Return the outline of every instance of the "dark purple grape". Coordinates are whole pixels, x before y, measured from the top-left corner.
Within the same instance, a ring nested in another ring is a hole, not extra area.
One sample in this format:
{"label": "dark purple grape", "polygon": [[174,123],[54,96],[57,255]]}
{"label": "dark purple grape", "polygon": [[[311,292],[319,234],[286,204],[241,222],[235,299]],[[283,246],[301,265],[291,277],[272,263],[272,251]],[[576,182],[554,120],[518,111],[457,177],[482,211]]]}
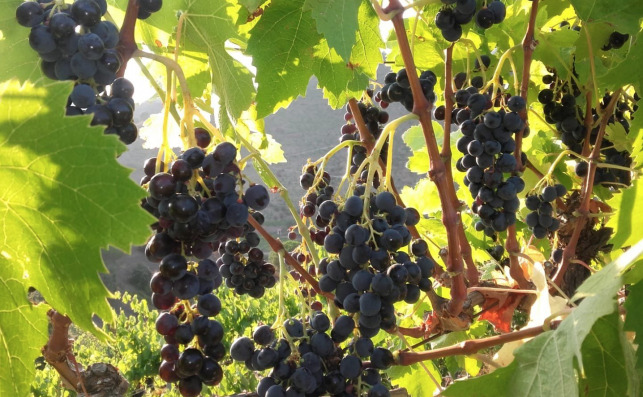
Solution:
{"label": "dark purple grape", "polygon": [[495,16],[493,12],[487,8],[483,8],[478,11],[475,18],[476,25],[482,29],[487,29],[493,26],[495,20]]}
{"label": "dark purple grape", "polygon": [[233,360],[237,361],[244,362],[251,358],[253,353],[255,349],[254,344],[250,338],[245,337],[241,337],[234,341],[231,346],[230,351],[230,355]]}
{"label": "dark purple grape", "polygon": [[269,325],[262,325],[254,329],[253,338],[254,342],[262,346],[265,346],[271,343],[275,338],[274,332]]}
{"label": "dark purple grape", "polygon": [[174,362],[163,361],[159,368],[159,377],[164,381],[169,383],[173,383],[179,381],[180,379],[176,373],[175,368]]}
{"label": "dark purple grape", "polygon": [[93,0],[76,0],[72,5],[71,10],[71,14],[74,19],[80,24],[89,27],[93,26],[100,22],[102,14],[102,11],[99,5]]}
{"label": "dark purple grape", "polygon": [[160,354],[162,359],[166,361],[167,362],[172,362],[172,363],[178,360],[180,354],[179,350],[177,346],[173,344],[165,344],[161,349]]}
{"label": "dark purple grape", "polygon": [[232,144],[228,142],[219,143],[215,148],[213,152],[213,156],[215,161],[225,166],[232,162],[236,158],[237,152],[236,147]]}
{"label": "dark purple grape", "polygon": [[162,258],[159,268],[161,274],[165,277],[174,281],[178,280],[186,274],[187,270],[187,260],[182,255],[178,254],[170,254]]}
{"label": "dark purple grape", "polygon": [[30,1],[25,1],[17,7],[16,12],[16,18],[19,24],[25,27],[33,27],[37,25],[43,21],[44,15],[43,9],[38,2]]}
{"label": "dark purple grape", "polygon": [[392,353],[388,349],[380,348],[375,348],[371,356],[371,364],[376,368],[383,370],[387,369],[395,363],[395,360]]}
{"label": "dark purple grape", "polygon": [[209,294],[201,295],[198,300],[197,307],[197,311],[204,316],[208,317],[215,316],[221,311],[221,303],[217,296],[211,293]]}
{"label": "dark purple grape", "polygon": [[183,277],[175,281],[173,285],[173,293],[177,298],[185,300],[191,299],[197,295],[200,288],[200,284],[197,276],[191,273],[186,273]]}
{"label": "dark purple grape", "polygon": [[139,0],[139,6],[146,11],[150,13],[158,12],[162,7],[162,0]]}
{"label": "dark purple grape", "polygon": [[361,360],[357,357],[352,355],[347,355],[341,360],[340,365],[340,372],[344,378],[353,379],[358,377],[362,370],[362,364]]}
{"label": "dark purple grape", "polygon": [[212,139],[210,133],[205,129],[200,127],[196,127],[194,131],[195,138],[198,146],[203,149],[207,148],[210,144]]}
{"label": "dark purple grape", "polygon": [[253,185],[246,190],[244,195],[244,199],[247,205],[251,208],[258,211],[265,209],[268,205],[270,201],[270,197],[268,191],[264,186],[260,185]]}
{"label": "dark purple grape", "polygon": [[[49,27],[52,34],[57,38],[63,38],[68,37],[74,34],[76,26],[76,22],[66,13],[61,12],[55,14],[50,18],[49,23]],[[28,3],[35,4],[34,2],[30,2]]]}
{"label": "dark purple grape", "polygon": [[151,279],[150,284],[151,291],[162,295],[167,294],[171,292],[172,286],[172,281],[164,276],[160,272],[156,272]]}
{"label": "dark purple grape", "polygon": [[198,396],[201,392],[202,388],[202,383],[201,379],[197,376],[191,376],[180,380],[178,385],[179,391],[183,397],[194,397]]}
{"label": "dark purple grape", "polygon": [[160,314],[157,318],[156,323],[156,330],[159,334],[164,335],[171,335],[178,328],[179,324],[177,317],[169,313],[165,312]]}

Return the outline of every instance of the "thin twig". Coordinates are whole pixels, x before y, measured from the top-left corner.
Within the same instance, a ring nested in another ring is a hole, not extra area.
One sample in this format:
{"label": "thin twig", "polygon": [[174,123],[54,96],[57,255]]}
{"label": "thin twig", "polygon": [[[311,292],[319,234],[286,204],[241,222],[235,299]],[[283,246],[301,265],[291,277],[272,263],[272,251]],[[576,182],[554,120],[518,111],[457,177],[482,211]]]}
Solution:
{"label": "thin twig", "polygon": [[560,321],[554,321],[548,324],[540,326],[528,328],[513,332],[475,340],[468,340],[452,346],[420,352],[414,352],[402,351],[398,353],[397,365],[410,365],[424,361],[446,357],[460,355],[472,355],[483,349],[510,342],[533,337],[551,329],[555,329],[560,323]]}
{"label": "thin twig", "polygon": [[299,272],[306,281],[317,293],[324,296],[330,300],[334,300],[334,294],[322,291],[319,287],[317,280],[301,266],[297,260],[290,255],[285,249],[282,243],[268,232],[250,215],[248,217],[248,221],[255,229],[266,241],[274,252],[282,254],[287,264],[293,267],[298,272]]}

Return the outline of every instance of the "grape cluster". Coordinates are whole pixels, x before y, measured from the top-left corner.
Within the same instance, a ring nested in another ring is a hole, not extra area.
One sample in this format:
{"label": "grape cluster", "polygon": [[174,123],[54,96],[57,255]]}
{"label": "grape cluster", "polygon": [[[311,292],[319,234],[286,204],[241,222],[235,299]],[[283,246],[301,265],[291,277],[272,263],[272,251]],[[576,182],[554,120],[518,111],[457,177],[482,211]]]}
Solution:
{"label": "grape cluster", "polygon": [[[381,329],[387,330],[395,327],[396,321],[393,303],[404,300],[409,303],[417,302],[422,291],[431,290],[430,278],[435,264],[426,256],[428,249],[426,242],[420,239],[413,241],[407,226],[417,224],[419,220],[419,213],[413,208],[403,208],[396,204],[394,196],[385,191],[372,196],[367,222],[361,222],[364,203],[363,197],[356,195],[350,196],[340,208],[335,202],[330,201],[320,207],[320,215],[330,221],[331,231],[324,239],[324,248],[332,256],[321,261],[319,271],[322,275],[319,282],[320,287],[323,291],[335,293],[335,305],[351,313],[359,313],[359,328],[361,336],[372,337]],[[412,253],[416,258],[414,262],[409,255],[398,250],[410,244]]]}
{"label": "grape cluster", "polygon": [[98,95],[91,85],[79,83],[73,88],[66,111],[66,116],[73,116],[85,114],[92,114],[91,125],[105,126],[105,134],[116,134],[123,143],[130,144],[134,142],[138,135],[138,129],[132,121],[135,107],[132,97],[134,90],[133,84],[125,78],[117,78]]}
{"label": "grape cluster", "polygon": [[143,20],[148,18],[154,13],[159,11],[162,7],[162,0],[138,0],[138,7],[139,5],[138,11],[137,18]]}
{"label": "grape cluster", "polygon": [[107,10],[106,0],[76,0],[72,5],[57,2],[27,1],[17,7],[16,16],[18,23],[31,29],[29,36],[29,44],[42,58],[41,67],[44,75],[55,80],[75,80],[102,85],[111,84],[121,64],[121,60],[115,48],[119,41],[118,27],[109,21],[100,21]]}
{"label": "grape cluster", "polygon": [[[455,87],[457,95],[454,99],[454,104],[451,116],[451,122],[459,125],[471,118],[471,111],[467,107],[467,103],[468,97],[479,92],[483,87],[485,83],[482,75],[476,72],[488,69],[491,63],[491,59],[489,55],[481,54],[479,60],[476,56],[473,69],[470,75],[465,72],[459,72],[454,75],[453,80],[453,86]],[[445,121],[446,112],[445,105],[441,105],[434,108],[433,113],[434,118],[439,121]],[[500,107],[505,97],[498,88],[492,107]],[[484,109],[490,109],[491,105],[491,97],[493,94],[493,88],[491,87],[485,92],[489,101]],[[499,75],[499,81],[502,86],[503,78]],[[524,133],[529,134],[528,127]],[[471,85],[464,86],[469,81]]]}
{"label": "grape cluster", "polygon": [[325,171],[316,179],[318,168],[314,165],[308,165],[304,167],[304,171],[300,177],[300,186],[307,191],[307,193],[300,204],[300,211],[302,216],[306,218],[314,218],[314,222],[317,228],[311,227],[310,231],[311,239],[318,244],[322,244],[327,232],[328,220],[320,215],[322,213],[319,210],[324,203],[332,199],[335,189],[330,185],[331,179],[330,174]]}
{"label": "grape cluster", "polygon": [[255,246],[259,244],[259,237],[253,232],[246,234],[244,239],[239,242],[235,240],[230,240],[219,247],[220,258],[216,261],[220,267],[220,271],[225,280],[227,286],[235,291],[238,295],[248,294],[255,298],[259,298],[263,296],[266,288],[270,288],[274,286],[276,282],[275,275],[276,270],[273,265],[264,261],[264,252]]}
{"label": "grape cluster", "polygon": [[531,194],[526,196],[525,205],[531,212],[525,217],[525,222],[532,232],[535,238],[544,238],[548,232],[555,232],[560,226],[560,222],[555,216],[555,208],[553,204],[555,200],[564,196],[567,192],[566,188],[561,183],[556,185],[544,187],[540,194]]}
{"label": "grape cluster", "polygon": [[[379,93],[379,97],[382,103],[400,102],[404,106],[407,111],[412,112],[414,101],[406,69],[402,69],[397,72],[390,72],[385,76],[384,85]],[[419,77],[420,84],[423,92],[428,101],[432,103],[436,102],[436,96],[434,92],[434,87],[437,81],[436,75],[432,71],[428,70],[422,72]]]}
{"label": "grape cluster", "polygon": [[[543,111],[547,122],[555,125],[557,131],[563,144],[573,151],[580,154],[587,135],[587,131],[584,122],[584,112],[576,102],[576,97],[581,93],[572,81],[571,85],[558,80],[556,74],[543,76],[543,82],[551,86],[540,91],[538,97],[539,102],[543,104]],[[594,184],[609,184],[619,183],[626,186],[631,184],[631,176],[629,171],[609,168],[598,168],[594,180]],[[632,162],[630,154],[626,151],[620,151],[615,148],[608,139],[604,138],[602,143],[601,154],[605,162],[629,168]],[[630,126],[626,116],[627,112],[631,115],[635,110],[637,98],[631,103],[623,99],[618,102],[615,112],[610,117],[608,124],[621,123],[626,133],[629,132]],[[588,164],[581,160],[575,167],[576,176],[583,177],[587,175]],[[590,143],[594,144],[598,135],[599,126],[597,124],[589,133]],[[612,97],[607,93],[602,100],[601,108],[605,110]],[[596,109],[592,109],[592,116],[594,124],[598,121],[599,115]]]}
{"label": "grape cluster", "polygon": [[539,92],[538,97],[539,102],[543,104],[543,111],[547,122],[551,124],[555,124],[560,136],[561,141],[571,150],[577,153],[581,152],[583,143],[586,133],[586,129],[582,122],[584,111],[577,105],[574,93],[564,93],[563,89],[558,95],[558,100],[556,100],[556,95],[552,89],[544,89]]}
{"label": "grape cluster", "polygon": [[174,253],[166,256],[160,261],[159,270],[152,278],[150,283],[153,294],[153,301],[156,307],[163,311],[156,320],[156,331],[164,336],[166,343],[161,350],[162,363],[159,368],[159,377],[169,383],[177,383],[181,396],[190,397],[199,395],[203,385],[212,386],[219,384],[223,376],[223,371],[219,363],[225,357],[226,351],[222,342],[224,330],[220,322],[213,319],[221,311],[221,302],[212,291],[221,285],[222,279],[216,264],[208,259],[190,263],[182,254]]}
{"label": "grape cluster", "polygon": [[612,49],[620,49],[625,43],[629,38],[629,34],[623,34],[615,31],[610,34],[607,45],[606,43],[602,48],[603,51],[608,51]]}
{"label": "grape cluster", "polygon": [[[441,31],[443,38],[448,41],[454,42],[461,38],[463,32],[462,27],[472,21],[475,14],[475,22],[478,27],[482,29],[487,29],[496,24],[500,23],[505,19],[506,13],[505,4],[498,0],[491,1],[488,5],[476,11],[476,0],[441,0],[446,5],[436,15],[435,20],[435,24]],[[453,8],[447,6],[455,4]]]}
{"label": "grape cluster", "polygon": [[[394,362],[394,357],[388,349],[375,348],[371,340],[365,337],[353,337],[349,343],[344,343],[354,331],[355,323],[351,317],[343,315],[338,317],[331,329],[330,319],[320,311],[314,313],[306,323],[294,318],[286,320],[283,325],[284,337],[277,339],[274,330],[265,324],[256,328],[252,338],[240,337],[231,345],[230,354],[234,360],[244,362],[250,370],[258,371],[271,370],[269,376],[262,378],[257,387],[258,397],[313,396],[331,395],[335,396],[362,395],[363,389],[368,388],[368,397],[386,397],[391,394],[383,383],[379,370],[388,369]],[[371,367],[364,369],[362,360],[370,357]]]}
{"label": "grape cluster", "polygon": [[122,78],[116,79],[116,74],[120,68],[122,61],[116,49],[119,39],[118,28],[112,22],[100,19],[107,10],[106,0],[76,0],[73,4],[39,1],[26,1],[17,7],[16,16],[18,23],[26,27],[30,27],[29,42],[31,46],[41,57],[41,68],[44,75],[54,80],[75,80],[76,84],[68,100],[66,115],[71,116],[92,113],[93,117],[91,124],[105,126],[105,134],[116,134],[124,144],[131,144],[137,139],[138,131],[132,120],[135,106],[132,97],[134,88],[130,82]]}
{"label": "grape cluster", "polygon": [[[358,104],[358,108],[366,126],[375,140],[379,138],[383,130],[383,124],[387,123],[389,119],[389,114],[374,105],[360,101]],[[355,124],[352,123],[353,117],[351,109],[347,105],[344,119],[348,122],[342,128],[340,142],[348,140],[360,141],[360,135]],[[351,175],[355,174],[368,155],[366,148],[361,145],[356,145],[352,147],[351,160],[352,162],[350,170]],[[382,147],[380,154],[380,158],[385,162],[387,158],[388,150],[388,140]],[[376,94],[375,101],[381,104],[387,102],[382,102],[380,96]],[[366,176],[363,171],[361,177],[365,180]],[[374,181],[376,188],[379,181]]]}
{"label": "grape cluster", "polygon": [[[146,256],[152,261],[158,261],[166,255],[181,250],[188,256],[206,260],[217,248],[222,256],[219,265],[229,265],[222,268],[227,285],[233,285],[238,293],[247,292],[257,296],[263,295],[264,287],[274,285],[266,273],[274,274],[274,267],[263,262],[263,253],[257,248],[259,237],[248,222],[249,215],[262,225],[264,218],[260,211],[266,208],[270,199],[267,189],[260,185],[251,185],[243,194],[240,187],[243,183],[239,169],[235,162],[237,150],[233,144],[226,142],[216,145],[208,155],[201,147],[193,147],[182,153],[168,168],[168,172],[162,172],[166,165],[154,158],[147,160],[144,169],[146,174],[140,183],[148,189],[150,196],[145,199],[143,207],[159,219],[155,226],[157,232],[146,245]],[[208,147],[210,141],[208,132],[198,128],[195,132],[196,141],[202,146]]]}
{"label": "grape cluster", "polygon": [[457,148],[464,156],[457,160],[456,167],[460,172],[466,172],[464,182],[475,200],[472,209],[481,219],[475,226],[477,231],[484,231],[487,236],[494,236],[496,232],[504,231],[516,222],[516,212],[519,208],[520,202],[517,196],[525,187],[524,181],[519,176],[512,176],[505,180],[505,174],[515,172],[517,164],[513,153],[516,146],[512,135],[524,129],[524,123],[518,113],[525,110],[526,105],[524,99],[518,96],[512,97],[507,101],[507,111],[503,108],[498,111],[490,110],[483,112],[492,107],[491,100],[488,95],[466,90],[460,90],[455,93],[456,103],[466,103],[467,106],[459,111],[457,116],[463,136],[457,141]]}

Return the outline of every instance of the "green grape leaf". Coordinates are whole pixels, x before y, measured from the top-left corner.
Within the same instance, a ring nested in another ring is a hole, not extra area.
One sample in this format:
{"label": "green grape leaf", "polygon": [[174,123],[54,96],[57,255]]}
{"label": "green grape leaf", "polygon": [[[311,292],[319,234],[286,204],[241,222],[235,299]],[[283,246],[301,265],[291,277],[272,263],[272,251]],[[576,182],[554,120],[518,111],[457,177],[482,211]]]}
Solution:
{"label": "green grape leaf", "polygon": [[258,150],[261,157],[264,161],[270,164],[286,162],[283,150],[282,145],[273,138],[272,135],[265,133],[265,124],[264,119],[258,119],[256,113],[256,107],[253,105],[239,117],[237,124],[235,126],[235,132],[249,142],[254,148]]}
{"label": "green grape leaf", "polygon": [[[616,312],[616,294],[623,284],[623,275],[643,253],[643,239],[613,262],[588,278],[578,289],[571,301],[578,302],[582,299],[576,308],[560,324],[556,330],[543,333],[514,351],[515,358],[510,366],[497,370],[493,374],[455,384],[445,395],[450,396],[463,395],[464,390],[473,390],[476,385],[480,388],[471,395],[478,396],[496,395],[509,397],[562,395],[574,397],[579,395],[575,363],[578,367],[581,377],[586,374],[582,351],[582,345],[600,318]],[[491,377],[489,382],[485,382],[486,377]]]}
{"label": "green grape leaf", "polygon": [[585,376],[579,380],[579,394],[590,396],[611,396],[618,397],[627,395],[628,387],[628,372],[624,349],[630,347],[628,341],[626,346],[623,346],[620,336],[623,332],[620,328],[618,313],[614,312],[597,320],[582,344],[582,352],[585,371]]}
{"label": "green grape leaf", "polygon": [[441,205],[437,189],[435,183],[428,178],[422,178],[414,187],[404,186],[400,194],[406,206],[415,208],[422,214],[430,214],[435,212],[441,210]]}
{"label": "green grape leaf", "polygon": [[[557,155],[561,150],[544,131],[539,131],[531,140],[531,154],[533,154],[532,161],[537,160],[534,164],[542,165],[549,165],[555,161]],[[565,163],[563,162],[559,162],[554,170],[553,174],[557,181],[568,187],[573,186],[573,181],[570,176]]]}
{"label": "green grape leaf", "polygon": [[259,21],[251,31],[251,36],[248,41],[247,52],[253,59],[253,64],[257,69],[256,79],[258,86],[256,98],[258,117],[264,117],[280,108],[285,107],[299,95],[305,95],[307,85],[313,72],[314,58],[314,46],[319,42],[320,37],[315,28],[315,24],[310,11],[304,11],[303,6],[304,0],[275,0],[265,11]]}
{"label": "green grape leaf", "polygon": [[349,61],[353,47],[356,41],[356,33],[358,25],[358,20],[357,16],[360,2],[355,0],[307,0],[304,7],[311,10],[311,14],[316,23],[317,31],[325,37],[329,47],[335,50],[336,52],[343,60]]}
{"label": "green grape leaf", "polygon": [[41,355],[40,348],[47,342],[48,336],[47,305],[41,304],[34,306],[27,300],[27,289],[23,283],[21,271],[8,253],[0,252],[0,395],[7,396],[24,396],[29,394],[30,386],[35,375],[34,360]]}
{"label": "green grape leaf", "polygon": [[323,88],[324,95],[328,100],[329,106],[335,109],[342,107],[351,98],[360,98],[364,89],[368,87],[369,81],[368,76],[352,68],[344,62],[334,49],[329,48],[326,40],[322,39],[314,48],[315,63],[314,66],[314,73],[318,79],[319,87]]}
{"label": "green grape leaf", "polygon": [[606,69],[604,73],[597,76],[597,83],[601,88],[610,89],[614,89],[629,84],[633,84],[638,91],[643,87],[643,76],[640,72],[640,66],[643,62],[643,31],[640,31],[635,35],[631,46],[629,42],[624,45],[624,49],[618,50],[610,50],[609,53],[614,53],[617,51],[628,51],[620,63]]}
{"label": "green grape leaf", "polygon": [[223,2],[214,3],[199,1],[201,2],[190,2],[185,19],[185,36],[193,45],[207,53],[210,64],[211,73],[212,91],[220,98],[219,105],[223,108],[220,112],[225,114],[232,123],[241,116],[241,113],[250,107],[254,94],[254,87],[250,71],[226,52],[225,47],[226,40],[240,38],[236,30],[234,23],[229,16],[238,10],[238,7],[232,7],[229,3]]}
{"label": "green grape leaf", "polygon": [[446,397],[460,397],[464,396],[473,397],[498,397],[503,396],[510,397],[507,393],[507,381],[512,378],[518,367],[517,362],[513,361],[510,365],[496,370],[489,374],[465,380],[457,380],[450,386],[443,391],[442,395]]}
{"label": "green grape leaf", "polygon": [[[181,14],[182,20],[181,49],[178,60],[186,77],[191,94],[195,97],[203,97],[203,104],[208,104],[213,92],[219,99],[218,115],[222,117],[218,121],[223,131],[228,126],[235,123],[243,111],[249,108],[253,100],[255,92],[252,73],[226,50],[226,42],[243,42],[245,38],[237,29],[233,16],[238,15],[241,5],[227,1],[214,2],[181,0],[166,5],[146,20],[137,22],[137,30],[148,48],[158,54],[173,58],[176,38],[175,30]],[[152,66],[164,76],[164,71],[157,66]],[[127,2],[119,2],[117,6],[124,7]],[[160,82],[165,86],[165,78]]]}
{"label": "green grape leaf", "polygon": [[639,22],[643,15],[643,2],[637,1],[622,1],[616,2],[609,0],[570,0],[577,13],[578,17],[584,21],[589,22],[605,21],[613,25],[615,29],[620,30],[621,33],[632,33],[638,31],[639,27]]}
{"label": "green grape leaf", "polygon": [[573,55],[575,48],[575,44],[579,38],[579,32],[569,29],[560,29],[550,32],[540,32],[537,37],[539,43],[533,53],[533,59],[540,61],[547,66],[555,68],[560,79],[567,79],[571,70]]}
{"label": "green grape leaf", "polygon": [[238,3],[245,7],[247,11],[252,12],[258,9],[266,0],[238,0]]}
{"label": "green grape leaf", "polygon": [[407,168],[414,173],[421,175],[425,175],[429,171],[430,167],[430,160],[428,155],[426,152],[418,151],[412,154],[409,158],[406,165]]}
{"label": "green grape leaf", "polygon": [[92,321],[92,315],[97,315],[106,322],[112,322],[113,313],[106,299],[110,295],[97,273],[106,271],[99,250],[110,245],[128,251],[132,244],[142,244],[150,233],[149,226],[155,219],[140,207],[139,202],[146,193],[129,178],[130,170],[119,165],[115,158],[126,149],[114,135],[105,136],[100,127],[89,127],[90,116],[64,117],[64,107],[71,88],[71,83],[54,83],[42,88],[12,80],[0,86],[0,178],[6,187],[0,194],[0,217],[4,226],[0,231],[0,251],[11,257],[11,265],[19,269],[21,282],[40,291],[50,305],[70,317],[75,324],[100,336]]}
{"label": "green grape leaf", "polygon": [[[444,63],[444,50],[451,44],[443,38],[439,29],[432,23],[428,23],[421,19],[408,18],[404,20],[407,35],[409,42],[413,44],[412,49],[416,67],[422,70],[432,70],[439,78],[445,74],[442,66]],[[387,57],[388,61],[393,61],[396,66],[403,67],[404,65],[398,45],[393,32],[387,43],[387,47],[391,49]],[[431,5],[427,15],[435,15],[440,7],[436,5]]]}
{"label": "green grape leaf", "polygon": [[[601,76],[609,71],[605,64],[608,62],[606,54],[613,54],[614,52],[606,52],[601,49],[608,41],[609,35],[613,32],[613,28],[610,24],[602,22],[595,23],[586,23],[578,36],[576,44],[575,61],[574,63],[577,74],[578,81],[582,83],[588,82],[591,77],[591,60],[593,61],[596,75]],[[586,35],[590,35],[589,43]],[[589,57],[591,53],[594,57]]]}
{"label": "green grape leaf", "polygon": [[607,203],[612,209],[614,213],[607,222],[607,227],[614,228],[614,233],[610,241],[615,247],[626,247],[631,245],[643,238],[643,232],[642,228],[638,227],[638,220],[643,214],[643,208],[636,204],[643,200],[643,187],[641,187],[641,179],[633,181],[631,186],[625,189],[619,194],[613,196]]}
{"label": "green grape leaf", "polygon": [[607,124],[606,129],[606,137],[614,146],[616,150],[621,151],[629,151],[632,149],[633,141],[634,137],[629,135],[622,124],[619,122],[612,124]]}
{"label": "green grape leaf", "polygon": [[0,0],[0,53],[5,54],[10,54],[10,56],[5,56],[0,63],[0,82],[6,81],[13,78],[17,79],[21,82],[28,80],[35,81],[42,77],[42,73],[39,64],[39,56],[30,46],[28,38],[31,29],[19,25],[15,18],[16,9],[21,2],[13,0]]}
{"label": "green grape leaf", "polygon": [[[396,386],[403,387],[407,392],[409,396],[418,396],[433,395],[433,391],[438,387],[431,381],[431,379],[421,364],[414,364],[406,367],[402,366],[396,366],[386,371],[390,378],[393,385]],[[433,378],[439,381],[441,377],[435,366],[432,362],[428,361],[424,363],[424,367],[430,372]]]}
{"label": "green grape leaf", "polygon": [[369,1],[362,1],[358,11],[358,27],[356,35],[356,42],[352,50],[350,61],[353,66],[374,80],[377,76],[377,70],[383,59],[380,49],[384,47],[379,28],[379,19],[372,7]]}
{"label": "green grape leaf", "polygon": [[629,135],[632,135],[633,142],[631,150],[632,156],[632,168],[640,169],[643,165],[643,116],[642,118],[643,112],[642,108],[640,108],[632,114],[633,119],[631,122]]}
{"label": "green grape leaf", "polygon": [[413,152],[418,151],[426,151],[426,143],[422,129],[421,125],[414,125],[404,132],[402,136],[403,141]]}
{"label": "green grape leaf", "polygon": [[358,19],[357,42],[353,47],[352,54],[348,63],[339,56],[334,49],[330,48],[326,39],[322,39],[314,48],[315,63],[314,72],[318,79],[319,86],[323,89],[324,95],[328,100],[330,106],[334,108],[341,108],[351,97],[360,98],[364,90],[368,87],[369,77],[375,79],[377,68],[382,60],[380,49],[383,45],[379,32],[377,16],[368,2],[363,2],[359,8]]}
{"label": "green grape leaf", "polygon": [[[643,371],[643,350],[640,349],[643,344],[643,282],[639,282],[629,287],[629,293],[625,302],[625,308],[627,312],[624,325],[625,330],[637,333],[633,341],[639,346],[636,355],[636,368]],[[643,267],[640,263],[636,268],[643,268]]]}
{"label": "green grape leaf", "polygon": [[[424,136],[421,126],[416,125],[409,128],[402,136],[403,140],[412,151],[413,153],[409,158],[406,165],[409,170],[420,175],[426,174],[429,170],[430,166],[430,162],[425,143]],[[436,141],[440,147],[443,143],[443,128],[435,119],[432,123],[436,137]],[[453,143],[457,140],[458,134],[451,134],[452,142]]]}

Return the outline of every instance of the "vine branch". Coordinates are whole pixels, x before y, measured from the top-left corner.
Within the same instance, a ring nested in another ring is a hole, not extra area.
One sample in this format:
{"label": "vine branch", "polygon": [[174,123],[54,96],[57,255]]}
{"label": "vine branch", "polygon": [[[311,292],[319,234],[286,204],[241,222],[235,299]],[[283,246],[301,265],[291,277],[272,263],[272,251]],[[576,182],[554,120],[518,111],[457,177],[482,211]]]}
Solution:
{"label": "vine branch", "polygon": [[298,261],[289,254],[285,249],[281,241],[275,238],[267,231],[249,214],[248,221],[266,241],[270,246],[273,251],[283,256],[287,264],[291,266],[302,275],[302,276],[316,292],[330,300],[334,300],[334,295],[331,293],[322,291],[319,287],[317,280],[306,270],[300,265]]}
{"label": "vine branch", "polygon": [[483,349],[510,342],[524,339],[534,337],[544,332],[557,328],[560,323],[558,320],[541,326],[532,327],[513,332],[475,340],[468,340],[452,346],[425,351],[419,352],[402,351],[398,352],[397,360],[397,364],[406,366],[425,361],[446,357],[460,355],[469,355],[474,354]]}
{"label": "vine branch", "polygon": [[599,159],[601,146],[607,125],[620,96],[622,88],[612,94],[611,99],[604,112],[601,116],[601,120],[595,144],[589,156],[589,165],[587,174],[583,180],[583,184],[581,192],[581,203],[578,212],[581,215],[576,219],[576,223],[571,237],[567,245],[563,251],[563,257],[562,262],[558,270],[553,279],[553,281],[557,286],[561,286],[566,272],[573,257],[575,256],[577,244],[581,233],[589,219],[590,205],[598,159]]}
{"label": "vine branch", "polygon": [[139,7],[137,0],[129,0],[126,10],[124,19],[119,34],[119,43],[117,48],[122,62],[121,67],[117,73],[117,77],[123,77],[129,60],[133,55],[133,54],[138,48],[135,41],[135,29]]}
{"label": "vine branch", "polygon": [[[530,75],[530,69],[533,52],[537,44],[538,44],[534,37],[536,18],[538,10],[538,0],[533,0],[528,24],[526,32],[522,42],[523,54],[523,67],[520,91],[520,95],[527,103],[528,90]],[[520,252],[520,247],[518,243],[515,224],[507,227],[507,237],[505,246],[510,258],[510,275],[518,284],[523,289],[529,289],[530,286],[518,261],[518,257],[516,254]],[[525,128],[528,128],[528,113],[526,108],[520,115],[524,122],[523,129],[516,134],[516,147],[514,153],[516,161],[516,170],[521,173],[525,166],[522,162],[522,140]]]}
{"label": "vine branch", "polygon": [[391,0],[385,12],[399,10],[392,18],[396,36],[411,88],[414,102],[413,113],[419,117],[428,151],[430,162],[429,178],[436,184],[442,208],[442,220],[447,232],[448,250],[447,271],[452,277],[451,299],[448,303],[447,308],[448,314],[455,316],[461,312],[466,298],[466,288],[463,275],[464,265],[460,252],[457,228],[461,220],[454,203],[458,202],[452,178],[445,168],[445,164],[441,160],[438,146],[432,124],[430,112],[432,105],[425,97],[421,88],[406,32],[402,15],[399,11],[404,8],[398,0]]}
{"label": "vine branch", "polygon": [[[452,115],[454,104],[453,80],[452,75],[453,53],[453,43],[445,51],[445,88],[444,92],[445,104],[444,133],[442,150],[440,156],[445,166],[448,179],[453,180],[451,161],[452,160],[451,141]],[[472,257],[472,251],[466,236],[462,222],[458,222],[457,229],[460,253],[466,265],[466,278],[470,285],[477,285],[479,281],[479,274]],[[451,204],[456,208],[460,207],[460,202],[455,195],[455,201]]]}

